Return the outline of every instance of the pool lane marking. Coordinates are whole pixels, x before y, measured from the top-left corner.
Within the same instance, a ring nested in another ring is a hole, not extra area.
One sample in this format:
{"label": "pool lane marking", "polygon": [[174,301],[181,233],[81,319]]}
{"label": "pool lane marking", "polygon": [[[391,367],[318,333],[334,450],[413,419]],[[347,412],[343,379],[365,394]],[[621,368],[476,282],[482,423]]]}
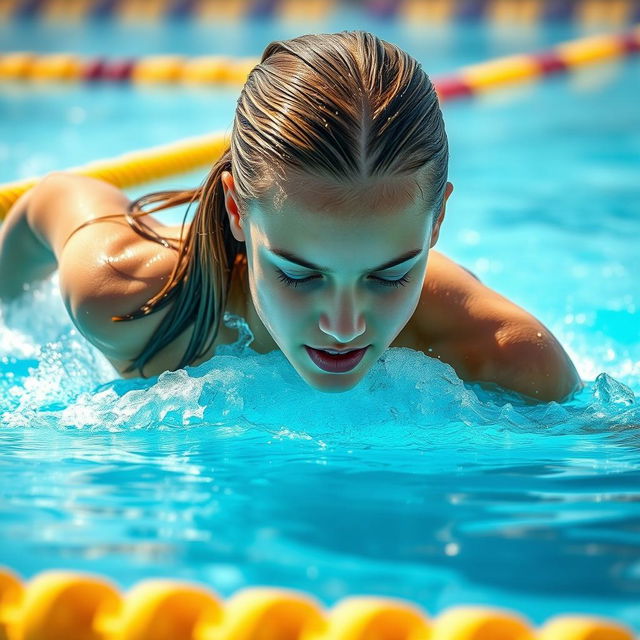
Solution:
{"label": "pool lane marking", "polygon": [[[229,144],[228,135],[220,132],[180,140],[173,143],[126,153],[113,158],[95,161],[81,166],[67,169],[68,172],[100,179],[124,189],[171,176],[180,174],[210,165],[225,151]],[[0,221],[4,218],[12,205],[22,194],[37,183],[40,178],[35,177],[0,185]]]}
{"label": "pool lane marking", "polygon": [[[126,22],[136,21],[185,19],[218,21],[223,20],[259,20],[286,17],[309,18],[302,8],[311,1],[314,6],[313,14],[326,16],[331,12],[340,13],[339,4],[331,0],[264,0],[0,0],[0,14],[4,19],[41,17],[47,20],[67,20],[71,13],[75,19],[114,19]],[[380,20],[395,20],[408,23],[419,17],[440,24],[443,20],[463,22],[484,20],[498,24],[510,23],[529,24],[571,20],[580,24],[617,26],[640,19],[640,0],[366,0],[359,7],[362,14]],[[70,6],[68,12],[64,10],[65,3]]]}
{"label": "pool lane marking", "polygon": [[489,5],[488,10],[490,21],[501,24],[534,24],[544,17],[544,0],[521,0],[517,3],[510,0],[495,0]]}
{"label": "pool lane marking", "polygon": [[137,581],[124,593],[111,578],[99,574],[64,570],[41,571],[27,581],[10,569],[0,566],[0,639],[91,638],[95,640],[146,638],[180,640],[190,638],[236,640],[261,637],[325,640],[355,640],[375,637],[381,640],[396,638],[429,638],[433,640],[488,640],[496,638],[518,638],[522,640],[634,640],[633,631],[626,625],[611,618],[583,613],[557,614],[535,627],[525,615],[514,610],[484,605],[461,605],[449,607],[433,616],[416,602],[407,599],[365,595],[342,597],[328,609],[312,594],[299,590],[271,587],[245,587],[225,598],[203,583],[166,578],[149,578]]}
{"label": "pool lane marking", "polygon": [[453,4],[450,0],[432,0],[430,3],[423,0],[406,0],[401,10],[403,19],[409,23],[419,23],[420,25],[435,26],[439,27],[451,21],[455,16]]}
{"label": "pool lane marking", "polygon": [[[595,36],[563,44],[547,51],[503,58],[463,68],[459,73],[434,79],[434,85],[441,101],[470,97],[497,87],[534,79],[600,61],[640,52],[640,26],[636,26],[631,32],[610,36]],[[223,136],[213,134],[189,139],[172,144],[145,150],[71,169],[69,171],[100,178],[124,188],[196,169],[211,164],[224,150]],[[111,80],[127,81],[137,73],[136,79],[142,83],[176,78],[177,56],[147,58],[148,69],[143,75],[136,62],[122,61],[115,67],[106,61],[97,58],[88,66],[80,63],[80,57],[63,54],[39,57],[29,53],[11,53],[0,57],[0,78],[15,78],[24,73],[34,73],[36,78],[46,79],[48,74],[55,74],[65,80],[77,77],[92,81],[107,77]],[[0,221],[4,218],[8,210],[19,196],[36,183],[39,178],[33,178],[0,186]],[[230,68],[222,57],[209,60],[220,64],[218,70],[226,82],[242,82],[255,60],[235,60]],[[209,82],[216,78],[205,65],[199,69],[192,58],[186,64],[194,65],[191,80]]]}
{"label": "pool lane marking", "polygon": [[[0,55],[0,80],[18,81],[61,82],[83,81],[90,82],[132,82],[138,84],[185,84],[236,85],[243,84],[251,70],[259,60],[255,58],[233,58],[225,56],[206,56],[154,55],[133,59],[86,58],[68,53],[38,54],[31,52],[10,52]],[[508,84],[527,81],[580,66],[635,54],[640,51],[640,25],[620,34],[591,36],[563,43],[544,51],[508,56],[464,67],[456,73],[433,80],[441,100],[447,100],[469,96]]]}
{"label": "pool lane marking", "polygon": [[[40,55],[32,52],[11,52],[0,55],[0,81],[34,81],[67,82],[76,81],[99,82],[132,82],[138,84],[212,84],[239,85],[244,83],[249,72],[259,61],[255,58],[234,58],[223,56],[207,56],[189,57],[177,55],[154,55],[133,59],[83,58],[79,55],[60,53]],[[640,25],[621,34],[591,36],[560,44],[553,48],[537,52],[507,56],[464,67],[456,73],[433,79],[441,100],[447,100],[469,96],[504,85],[531,80],[577,67],[635,54],[640,51]]]}
{"label": "pool lane marking", "polygon": [[43,16],[47,21],[56,22],[63,21],[67,23],[78,22],[85,20],[90,13],[90,9],[92,5],[92,0],[48,0],[42,10]]}
{"label": "pool lane marking", "polygon": [[581,66],[598,63],[638,53],[640,49],[640,24],[627,32],[620,34],[591,36],[563,43],[544,51],[506,57],[464,67],[457,73],[434,80],[440,99],[444,101],[462,97],[468,97],[510,84],[530,81],[561,72],[565,72]]}

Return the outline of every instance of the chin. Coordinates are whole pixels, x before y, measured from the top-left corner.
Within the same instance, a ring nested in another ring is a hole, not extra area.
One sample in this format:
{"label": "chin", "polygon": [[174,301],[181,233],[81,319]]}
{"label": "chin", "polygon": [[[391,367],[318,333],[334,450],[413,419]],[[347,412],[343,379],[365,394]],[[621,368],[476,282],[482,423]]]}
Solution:
{"label": "chin", "polygon": [[325,393],[330,393],[337,394],[349,391],[358,385],[363,377],[362,375],[355,377],[344,375],[334,375],[328,374],[320,379],[312,379],[302,376],[306,383],[316,390]]}
{"label": "chin", "polygon": [[350,372],[341,374],[323,373],[319,371],[310,372],[307,368],[302,367],[302,364],[293,359],[287,358],[298,374],[310,387],[318,391],[325,393],[339,394],[349,391],[356,387],[366,375],[371,365],[367,365],[362,369],[359,368],[363,363]]}

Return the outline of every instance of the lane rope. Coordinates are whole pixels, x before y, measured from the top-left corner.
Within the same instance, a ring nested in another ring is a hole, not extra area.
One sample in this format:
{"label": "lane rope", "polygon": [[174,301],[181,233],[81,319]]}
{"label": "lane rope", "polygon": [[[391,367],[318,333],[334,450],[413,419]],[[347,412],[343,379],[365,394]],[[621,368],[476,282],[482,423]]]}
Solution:
{"label": "lane rope", "polygon": [[447,640],[517,640],[635,640],[632,631],[627,627],[609,619],[587,615],[562,615],[554,617],[538,628],[534,628],[525,617],[508,610],[483,606],[460,606],[448,609],[431,619],[422,608],[408,601],[381,597],[363,596],[343,598],[327,612],[313,596],[297,591],[267,587],[243,589],[225,601],[208,587],[192,582],[156,579],[139,582],[123,595],[110,580],[100,576],[68,571],[49,571],[38,574],[25,584],[13,571],[0,567],[0,638],[14,640],[50,640],[54,638],[69,640],[249,640],[253,638],[312,640]]}
{"label": "lane rope", "polygon": [[[224,152],[229,142],[227,135],[219,132],[185,139],[169,144],[127,153],[110,159],[95,161],[79,167],[68,169],[68,172],[101,179],[123,189],[167,177],[187,172],[213,163]],[[19,197],[38,182],[41,178],[36,177],[5,184],[0,186],[0,221],[4,218],[8,210]]]}
{"label": "lane rope", "polygon": [[[510,84],[528,82],[561,72],[638,53],[640,49],[640,25],[624,33],[583,38],[564,43],[545,51],[506,57],[465,67],[456,73],[433,80],[441,102],[482,94]],[[98,161],[67,171],[99,178],[123,188],[139,185],[154,180],[190,171],[213,163],[226,148],[223,134],[217,133],[182,140],[172,144],[129,153],[110,159]],[[0,185],[0,221],[4,217],[17,198],[40,179],[35,177]],[[68,68],[77,69],[82,66],[77,60],[74,64],[64,57],[54,68],[63,68],[68,77]],[[15,53],[0,59],[0,77],[2,76],[3,60],[10,59],[12,65],[21,65]],[[167,77],[168,73],[155,70],[148,78],[151,83]],[[176,61],[173,57],[168,62],[174,80],[176,78]],[[245,81],[248,70],[243,70],[236,80]]]}
{"label": "lane rope", "polygon": [[[276,20],[306,22],[330,19],[341,11],[341,3],[335,0],[49,0],[0,0],[0,20],[35,19],[50,21],[85,21],[95,19],[110,19],[125,22],[143,22],[185,20],[218,22],[228,20]],[[363,16],[381,20],[394,20],[414,23],[419,20],[433,23],[486,20],[495,23],[518,23],[531,24],[573,21],[589,25],[624,25],[640,20],[640,0],[362,0],[352,4]]]}
{"label": "lane rope", "polygon": [[[256,58],[234,58],[226,56],[207,56],[153,55],[132,59],[86,58],[79,55],[67,53],[40,54],[32,52],[0,52],[0,81],[27,82],[84,82],[88,83],[111,82],[140,84],[205,85],[243,85],[253,67],[260,61]],[[445,100],[510,82],[544,76],[579,66],[638,53],[640,49],[640,26],[635,26],[625,33],[583,37],[540,52],[505,57],[466,67],[455,74],[434,80],[441,99]]]}

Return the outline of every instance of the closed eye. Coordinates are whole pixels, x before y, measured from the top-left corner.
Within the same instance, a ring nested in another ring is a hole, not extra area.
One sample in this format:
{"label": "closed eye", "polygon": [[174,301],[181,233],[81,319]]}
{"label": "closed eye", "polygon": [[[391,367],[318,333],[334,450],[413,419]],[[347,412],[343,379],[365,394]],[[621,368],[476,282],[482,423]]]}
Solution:
{"label": "closed eye", "polygon": [[373,279],[377,281],[382,285],[387,286],[399,287],[400,286],[405,286],[407,282],[411,279],[409,275],[405,273],[405,275],[397,279],[385,279],[372,276]]}
{"label": "closed eye", "polygon": [[[286,286],[295,287],[305,284],[322,277],[320,274],[301,278],[292,278],[280,269],[276,269],[278,279],[286,285]],[[387,279],[374,276],[369,277],[381,286],[389,286],[394,287],[405,286],[410,280],[409,274],[406,274],[397,279]]]}
{"label": "closed eye", "polygon": [[286,285],[286,286],[297,287],[302,284],[305,284],[322,276],[316,275],[303,278],[293,278],[289,276],[280,269],[276,269],[278,279]]}

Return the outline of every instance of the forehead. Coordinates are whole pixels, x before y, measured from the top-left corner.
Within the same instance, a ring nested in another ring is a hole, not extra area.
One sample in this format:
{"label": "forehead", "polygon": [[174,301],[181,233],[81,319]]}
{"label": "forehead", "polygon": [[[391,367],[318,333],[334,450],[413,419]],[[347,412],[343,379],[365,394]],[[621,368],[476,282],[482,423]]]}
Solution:
{"label": "forehead", "polygon": [[416,179],[403,177],[384,181],[380,180],[346,188],[334,182],[305,178],[295,183],[288,181],[288,188],[280,202],[272,202],[278,195],[278,186],[274,186],[262,202],[251,202],[248,221],[250,228],[251,241],[268,249],[286,250],[317,264],[328,265],[337,269],[364,269],[368,266],[381,264],[411,250],[423,247],[428,240],[431,218]]}
{"label": "forehead", "polygon": [[369,217],[374,214],[380,216],[398,213],[424,200],[424,192],[420,185],[425,181],[421,171],[409,176],[376,178],[366,178],[356,182],[346,182],[324,177],[313,176],[299,171],[291,171],[280,180],[275,181],[261,203],[265,210],[283,211],[287,209],[304,210],[310,213],[318,213],[342,219],[347,218]]}

